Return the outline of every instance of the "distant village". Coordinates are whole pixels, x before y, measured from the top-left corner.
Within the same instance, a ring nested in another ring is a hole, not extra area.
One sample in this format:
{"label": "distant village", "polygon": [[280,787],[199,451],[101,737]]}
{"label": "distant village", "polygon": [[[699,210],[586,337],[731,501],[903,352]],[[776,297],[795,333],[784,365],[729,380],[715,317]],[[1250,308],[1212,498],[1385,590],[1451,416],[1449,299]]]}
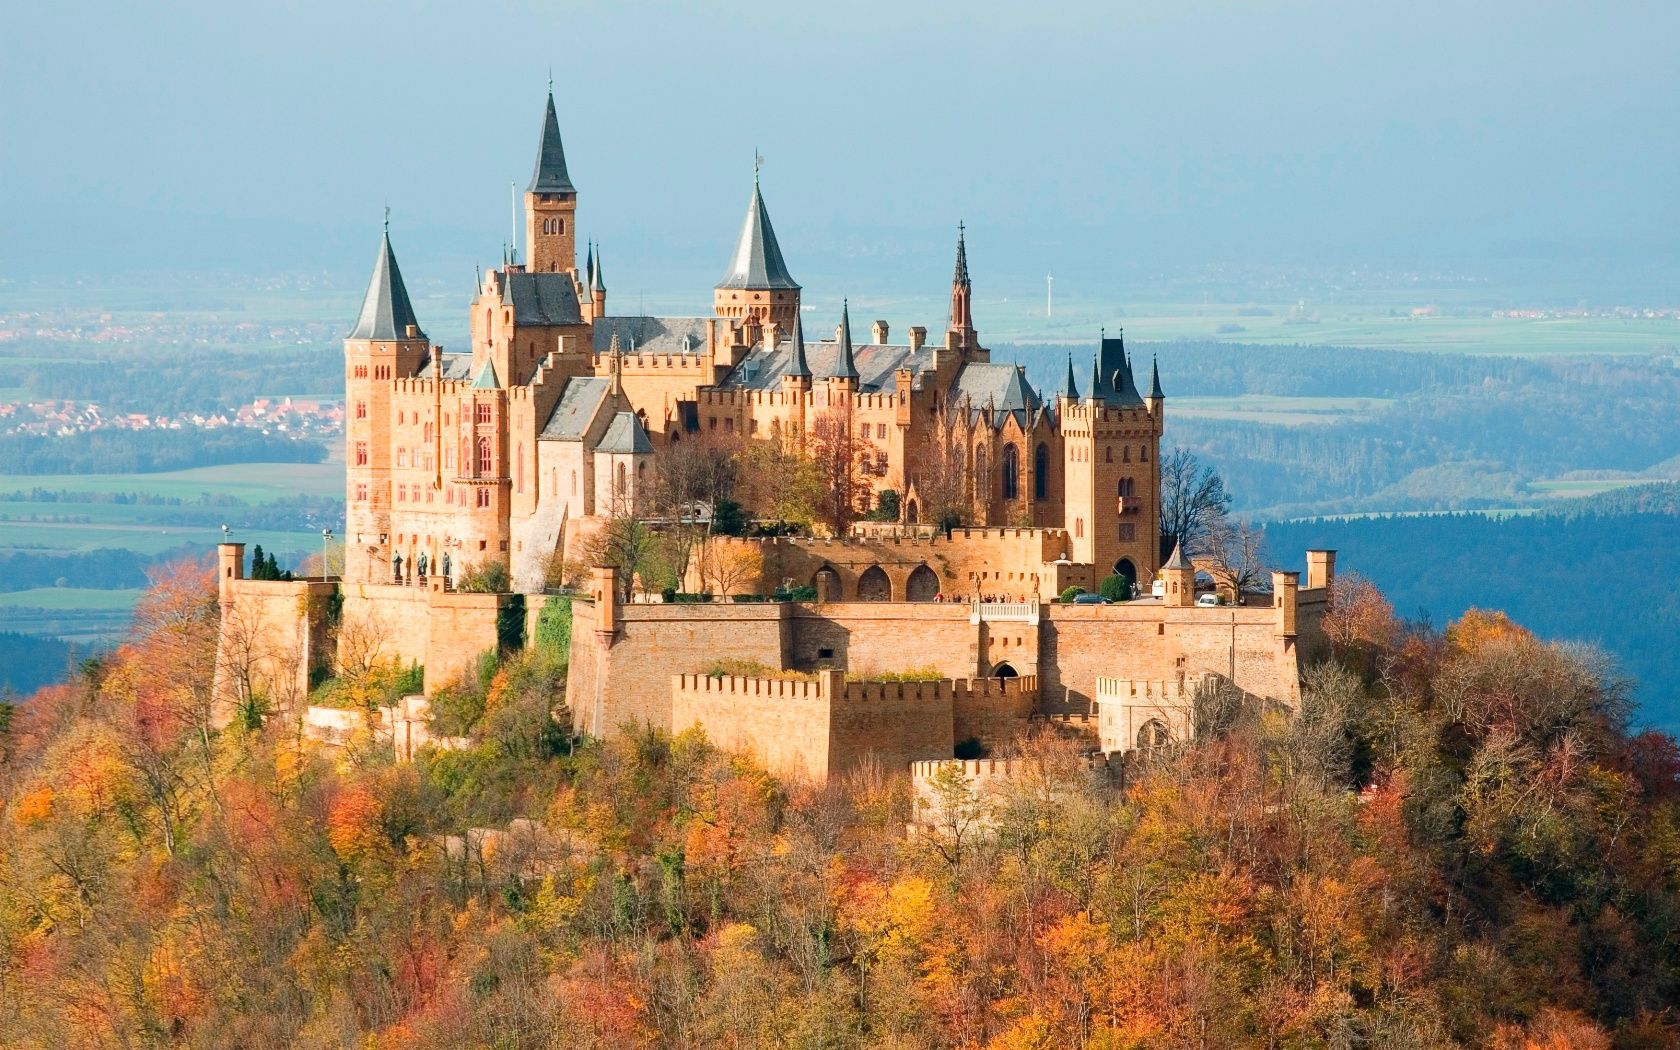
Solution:
{"label": "distant village", "polygon": [[237,427],[301,439],[335,438],[343,434],[344,410],[342,400],[283,398],[259,398],[237,409],[209,413],[187,412],[172,415],[159,413],[106,413],[97,403],[65,400],[50,400],[0,403],[0,433],[62,436],[104,430],[214,430]]}

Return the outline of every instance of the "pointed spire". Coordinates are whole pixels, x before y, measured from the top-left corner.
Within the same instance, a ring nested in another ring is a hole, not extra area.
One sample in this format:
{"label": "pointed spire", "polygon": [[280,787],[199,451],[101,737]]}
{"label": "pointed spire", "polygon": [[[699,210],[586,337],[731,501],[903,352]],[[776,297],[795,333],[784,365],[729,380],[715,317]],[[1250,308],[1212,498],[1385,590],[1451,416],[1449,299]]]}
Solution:
{"label": "pointed spire", "polygon": [[970,281],[966,257],[965,234],[965,225],[959,220],[959,235],[957,244],[954,283],[965,286],[969,285]]}
{"label": "pointed spire", "polygon": [[1183,555],[1182,545],[1182,541],[1177,542],[1169,559],[1162,567],[1164,569],[1185,569],[1190,567]]}
{"label": "pointed spire", "polygon": [[472,389],[500,389],[500,384],[493,363],[487,360],[472,385]]}
{"label": "pointed spire", "polygon": [[592,265],[590,279],[590,288],[591,292],[605,293],[606,289],[604,283],[603,270],[599,248],[595,246],[592,251]]}
{"label": "pointed spire", "polygon": [[796,312],[794,322],[791,344],[789,365],[783,373],[783,378],[809,378],[811,374],[807,360],[801,316]]}
{"label": "pointed spire", "polygon": [[1094,354],[1093,358],[1088,396],[1092,401],[1101,401],[1103,389],[1101,370],[1098,357]]}
{"label": "pointed spire", "polygon": [[1161,400],[1165,397],[1162,392],[1159,379],[1158,364],[1158,358],[1152,354],[1151,383],[1151,387],[1149,397],[1154,400]]}
{"label": "pointed spire", "polygon": [[755,181],[745,220],[726,277],[715,287],[732,289],[769,290],[800,289],[786,268],[759,186],[755,169]]}
{"label": "pointed spire", "polygon": [[548,94],[535,169],[526,192],[576,195],[576,189],[569,177],[559,129],[555,105],[551,86]]}
{"label": "pointed spire", "polygon": [[409,338],[408,327],[414,326],[418,334],[418,324],[391,246],[388,230],[389,217],[387,209],[386,226],[373,272],[356,324],[347,339],[392,340]]}
{"label": "pointed spire", "polygon": [[594,244],[590,239],[587,243],[585,277],[586,287],[593,288],[596,268]]}
{"label": "pointed spire", "polygon": [[1072,400],[1078,400],[1079,394],[1075,380],[1075,376],[1071,352],[1067,356],[1067,367],[1062,396]]}
{"label": "pointed spire", "polygon": [[852,339],[849,318],[849,301],[843,300],[842,316],[838,334],[839,350],[835,370],[831,376],[835,378],[849,378],[854,380],[859,377],[854,360]]}

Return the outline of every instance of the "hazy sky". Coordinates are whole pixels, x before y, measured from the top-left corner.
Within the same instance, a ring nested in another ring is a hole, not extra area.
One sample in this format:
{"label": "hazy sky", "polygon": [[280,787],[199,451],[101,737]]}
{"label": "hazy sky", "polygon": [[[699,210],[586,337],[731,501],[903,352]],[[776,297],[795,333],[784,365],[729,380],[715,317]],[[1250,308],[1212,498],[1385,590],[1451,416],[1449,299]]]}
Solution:
{"label": "hazy sky", "polygon": [[31,3],[10,5],[0,24],[0,275],[165,268],[364,272],[388,201],[400,258],[415,280],[471,281],[472,261],[494,262],[507,235],[509,184],[528,180],[550,65],[584,234],[604,241],[609,280],[658,294],[720,276],[747,200],[754,147],[765,155],[764,189],[791,268],[805,282],[864,287],[948,280],[952,227],[966,219],[977,281],[1040,281],[1048,268],[1097,275],[1129,267],[1282,262],[1456,264],[1525,256],[1673,266],[1680,234],[1680,3],[1552,3],[1545,0],[1408,0],[1398,3],[922,4],[898,2],[667,5],[337,3]]}

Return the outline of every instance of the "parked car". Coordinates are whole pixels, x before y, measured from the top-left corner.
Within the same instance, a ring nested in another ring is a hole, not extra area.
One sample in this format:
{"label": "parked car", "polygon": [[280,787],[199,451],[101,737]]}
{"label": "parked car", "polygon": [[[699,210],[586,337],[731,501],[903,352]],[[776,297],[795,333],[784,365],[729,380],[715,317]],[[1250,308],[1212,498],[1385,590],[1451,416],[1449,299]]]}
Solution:
{"label": "parked car", "polygon": [[1220,596],[1216,593],[1209,592],[1199,595],[1196,601],[1197,607],[1217,607],[1223,604]]}
{"label": "parked car", "polygon": [[1166,595],[1166,583],[1164,579],[1157,579],[1152,582],[1150,594],[1154,598],[1164,598]]}
{"label": "parked car", "polygon": [[1091,593],[1081,593],[1073,598],[1073,604],[1080,605],[1110,605],[1114,603],[1111,600],[1099,594]]}

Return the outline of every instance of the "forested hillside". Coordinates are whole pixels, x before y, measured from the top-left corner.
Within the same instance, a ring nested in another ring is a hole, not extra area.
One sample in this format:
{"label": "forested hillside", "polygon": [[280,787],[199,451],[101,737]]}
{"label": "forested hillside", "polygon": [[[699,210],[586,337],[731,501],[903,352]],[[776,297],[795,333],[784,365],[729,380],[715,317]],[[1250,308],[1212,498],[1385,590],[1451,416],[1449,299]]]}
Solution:
{"label": "forested hillside", "polygon": [[1288,563],[1306,548],[1338,548],[1341,566],[1376,581],[1403,614],[1442,623],[1474,607],[1502,609],[1546,638],[1575,640],[1598,645],[1616,657],[1622,671],[1636,680],[1641,719],[1671,731],[1680,730],[1680,646],[1676,646],[1676,625],[1680,625],[1680,542],[1680,484],[1638,487],[1568,504],[1548,514],[1499,518],[1465,514],[1270,523],[1265,530],[1273,562]]}
{"label": "forested hillside", "polygon": [[[1197,702],[1198,742],[1133,761],[1118,778],[1090,768],[1061,737],[1035,738],[1022,751],[1036,772],[993,799],[945,777],[914,835],[904,774],[885,768],[824,789],[780,782],[693,734],[628,731],[612,742],[570,739],[562,696],[564,621],[550,623],[525,649],[492,656],[442,698],[448,729],[470,734],[471,747],[400,765],[367,739],[333,751],[301,740],[293,720],[254,701],[218,730],[208,701],[217,603],[202,571],[165,577],[140,606],[130,643],[84,674],[0,715],[0,1045],[251,1047],[1129,1047],[1657,1048],[1680,1035],[1680,754],[1667,736],[1627,734],[1627,698],[1588,656],[1541,642],[1500,616],[1475,615],[1441,632],[1402,627],[1370,588],[1347,588],[1330,623],[1337,662],[1314,668],[1295,718],[1212,693]],[[473,827],[508,831],[488,847]]]}

